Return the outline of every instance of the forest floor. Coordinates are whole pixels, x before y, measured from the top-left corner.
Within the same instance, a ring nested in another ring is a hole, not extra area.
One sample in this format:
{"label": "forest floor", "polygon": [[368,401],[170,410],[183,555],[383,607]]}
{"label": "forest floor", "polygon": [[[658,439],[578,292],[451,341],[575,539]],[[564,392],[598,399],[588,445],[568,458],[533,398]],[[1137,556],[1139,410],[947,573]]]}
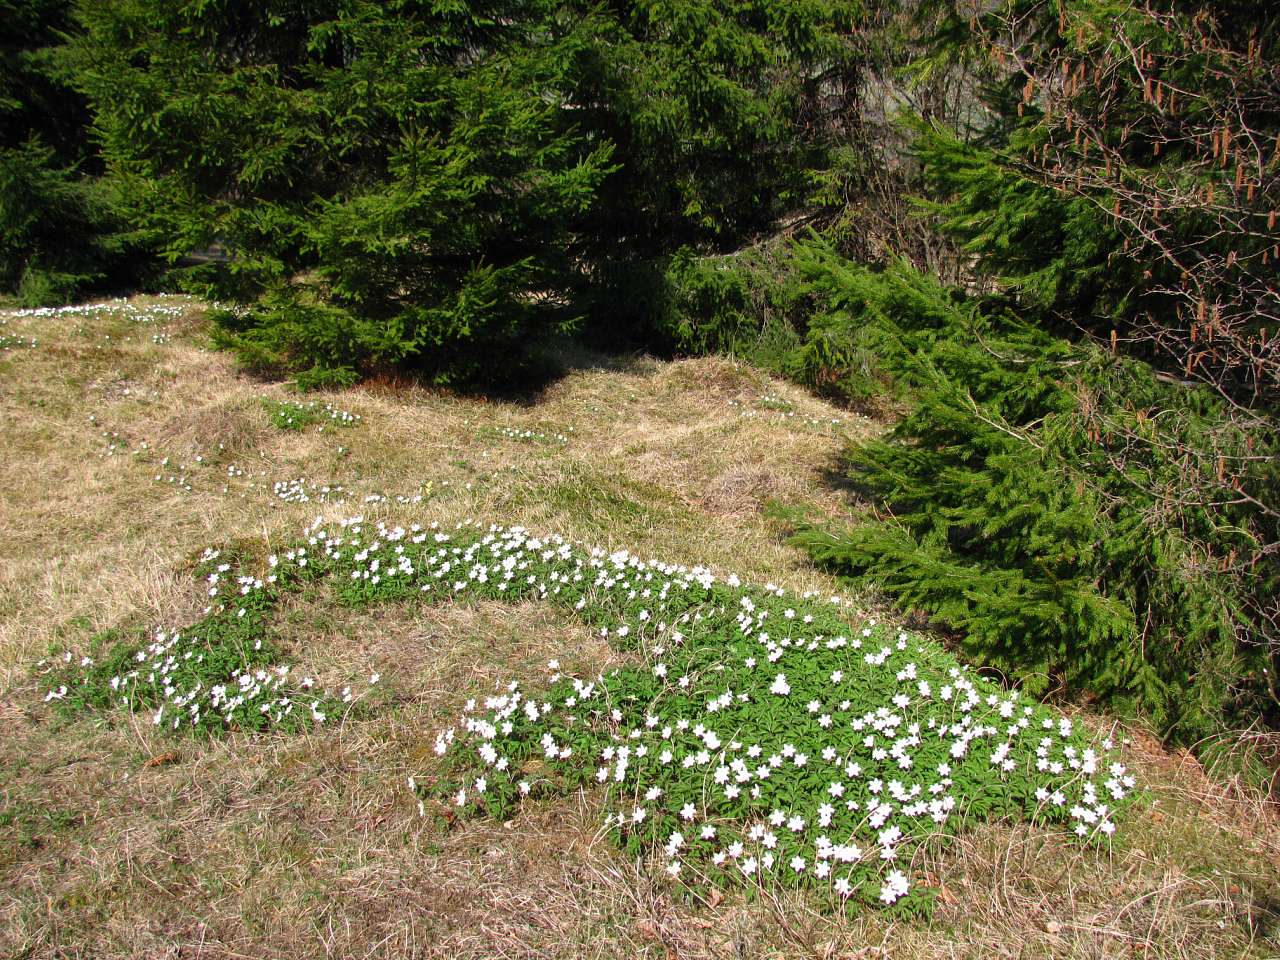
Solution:
{"label": "forest floor", "polygon": [[[874,911],[837,919],[796,897],[687,903],[647,867],[624,858],[599,831],[599,800],[590,792],[526,805],[508,822],[424,819],[406,779],[430,770],[435,735],[467,699],[512,676],[532,676],[552,657],[592,671],[621,655],[550,605],[471,603],[350,609],[305,596],[286,601],[277,621],[286,651],[325,684],[382,676],[370,706],[305,734],[234,734],[214,740],[167,734],[144,717],[121,712],[64,719],[47,704],[34,663],[110,627],[188,624],[204,596],[189,570],[204,548],[233,542],[288,543],[315,517],[363,516],[403,524],[481,519],[804,590],[850,593],[808,563],[765,509],[772,500],[833,517],[857,508],[831,479],[842,444],[887,426],[820,402],[799,389],[725,358],[670,362],[574,354],[564,375],[530,400],[481,398],[384,381],[310,398],[240,372],[230,356],[210,350],[203,306],[183,298],[136,298],[99,308],[0,318],[0,957],[819,957],[1262,957],[1280,955],[1280,819],[1271,805],[1234,782],[1212,778],[1187,751],[1167,752],[1141,727],[1125,727],[1130,765],[1148,792],[1104,850],[1082,849],[1047,829],[997,824],[963,836],[922,866],[941,886],[930,921],[892,920]],[[314,401],[360,417],[345,427],[329,419],[288,430],[279,403]],[[871,590],[852,595],[864,614],[890,616]],[[1114,721],[1080,712],[1088,725]]]}

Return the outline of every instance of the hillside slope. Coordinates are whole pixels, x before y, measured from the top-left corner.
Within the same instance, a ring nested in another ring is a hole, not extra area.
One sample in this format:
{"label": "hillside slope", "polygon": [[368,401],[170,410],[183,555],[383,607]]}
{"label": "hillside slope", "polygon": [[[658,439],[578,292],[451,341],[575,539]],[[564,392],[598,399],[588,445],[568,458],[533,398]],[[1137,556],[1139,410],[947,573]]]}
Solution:
{"label": "hillside slope", "polygon": [[[461,397],[389,382],[306,399],[238,373],[228,357],[207,351],[203,308],[182,298],[145,298],[93,308],[6,315],[0,322],[0,518],[0,954],[18,956],[866,957],[879,956],[1265,956],[1277,953],[1280,828],[1267,806],[1207,777],[1191,757],[1166,755],[1139,730],[1127,731],[1131,761],[1152,795],[1107,850],[1083,853],[1050,832],[1023,826],[985,827],[916,866],[941,888],[931,923],[896,922],[871,913],[840,922],[798,898],[683,903],[647,866],[628,861],[598,835],[598,800],[591,793],[526,806],[507,823],[422,818],[405,780],[429,763],[436,730],[454,716],[462,698],[491,691],[504,678],[534,676],[552,657],[579,671],[600,670],[619,655],[575,621],[544,605],[459,604],[432,607],[347,609],[305,592],[282,611],[284,643],[334,689],[378,673],[380,685],[352,684],[370,707],[304,736],[238,734],[212,741],[168,736],[137,714],[61,719],[43,699],[34,661],[111,628],[185,624],[207,599],[189,572],[206,547],[233,544],[261,553],[293,539],[314,517],[362,516],[426,524],[474,517],[821,594],[843,592],[784,542],[761,508],[771,499],[832,513],[849,506],[826,479],[844,442],[882,428],[732,361],[569,358],[567,374],[530,402]],[[852,612],[884,616],[871,591],[848,599]]]}

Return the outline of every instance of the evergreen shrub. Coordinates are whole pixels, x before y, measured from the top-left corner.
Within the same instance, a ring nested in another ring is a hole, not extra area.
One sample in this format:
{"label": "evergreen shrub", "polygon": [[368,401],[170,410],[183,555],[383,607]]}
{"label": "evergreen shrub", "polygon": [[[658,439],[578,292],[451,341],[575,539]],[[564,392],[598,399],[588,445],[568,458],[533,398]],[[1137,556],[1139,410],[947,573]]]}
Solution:
{"label": "evergreen shrub", "polygon": [[70,0],[0,0],[0,293],[27,307],[64,305],[93,292],[134,288],[156,277],[158,266],[144,243],[130,230],[118,183],[106,173],[89,133],[90,116],[85,101],[71,89],[64,38],[73,28]]}
{"label": "evergreen shrub", "polygon": [[1019,318],[1005,302],[962,298],[900,264],[875,272],[811,246],[805,265],[827,308],[810,330],[806,350],[819,341],[813,330],[844,325],[847,337],[871,345],[879,376],[893,382],[910,410],[886,437],[856,444],[844,455],[849,478],[879,510],[879,521],[839,531],[804,526],[796,538],[821,562],[849,576],[870,576],[908,608],[922,609],[958,631],[969,655],[1003,671],[1034,694],[1065,688],[1101,698],[1122,712],[1144,716],[1175,740],[1191,742],[1229,726],[1276,719],[1273,680],[1280,640],[1274,621],[1280,574],[1275,554],[1280,524],[1267,502],[1280,486],[1280,446],[1264,417],[1243,421],[1231,403],[1209,388],[1168,382],[1145,364],[1091,345],[1071,343]]}
{"label": "evergreen shrub", "polygon": [[130,188],[139,233],[156,239],[172,261],[217,246],[227,257],[186,271],[191,290],[235,306],[216,315],[220,340],[254,368],[299,373],[307,383],[334,383],[389,368],[423,373],[435,381],[500,380],[529,361],[531,341],[581,327],[590,314],[595,338],[615,343],[633,338],[631,297],[655,264],[682,247],[732,248],[802,202],[807,166],[820,162],[824,145],[798,122],[835,80],[857,8],[844,0],[781,5],[765,0],[702,0],[676,5],[642,0],[611,6],[499,0],[459,5],[420,0],[171,4],[157,0],[107,0],[79,5],[85,36],[74,45],[76,82],[90,99],[105,156]]}
{"label": "evergreen shrub", "polygon": [[562,108],[567,71],[589,28],[556,16],[553,4],[319,3],[303,7],[290,3],[176,5],[155,0],[112,0],[80,6],[86,36],[78,46],[77,80],[90,97],[106,156],[132,176],[140,228],[160,237],[171,260],[217,244],[228,255],[189,274],[196,291],[236,306],[216,315],[220,340],[255,368],[304,373],[309,383],[340,382],[387,366],[418,370],[438,381],[461,381],[517,362],[528,339],[563,329],[575,320],[567,300],[579,268],[570,230],[611,168],[612,146],[576,128]]}
{"label": "evergreen shrub", "polygon": [[[1280,442],[1266,410],[1243,410],[1211,387],[1185,383],[1112,348],[1067,335],[1064,325],[1034,307],[1104,298],[1116,287],[1064,269],[1052,244],[1040,269],[1025,265],[1021,281],[1005,295],[976,296],[945,287],[901,260],[873,268],[849,262],[816,237],[726,256],[672,262],[665,330],[688,352],[722,350],[752,359],[765,343],[775,347],[767,367],[847,403],[894,407],[907,413],[887,437],[853,446],[843,458],[849,478],[880,518],[845,530],[803,525],[796,538],[819,562],[852,578],[870,577],[901,603],[954,630],[967,653],[1033,692],[1094,696],[1125,715],[1144,717],[1174,741],[1191,743],[1231,727],[1276,723],[1280,520],[1273,505],[1280,486]],[[1044,215],[1059,233],[1076,230],[1055,201]],[[1017,245],[1031,249],[1029,228]]]}
{"label": "evergreen shrub", "polygon": [[916,118],[927,197],[941,229],[966,247],[978,276],[1017,288],[1026,303],[1053,310],[1060,320],[1118,338],[1127,349],[1183,377],[1208,382],[1247,406],[1280,401],[1280,340],[1274,336],[1280,301],[1276,262],[1280,175],[1280,18],[1273,4],[1108,4],[1082,2],[1041,5],[999,0],[978,10],[923,5],[927,52],[911,69],[919,72],[947,61],[965,63],[983,111],[952,129]]}

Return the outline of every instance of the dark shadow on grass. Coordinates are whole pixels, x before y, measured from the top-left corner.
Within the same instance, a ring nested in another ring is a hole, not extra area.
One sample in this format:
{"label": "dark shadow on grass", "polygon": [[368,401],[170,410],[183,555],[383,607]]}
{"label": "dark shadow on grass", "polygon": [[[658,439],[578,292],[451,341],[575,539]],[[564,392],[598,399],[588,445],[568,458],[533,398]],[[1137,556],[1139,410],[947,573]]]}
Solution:
{"label": "dark shadow on grass", "polygon": [[[441,384],[432,380],[429,374],[411,370],[388,368],[373,371],[351,387],[355,391],[370,391],[394,395],[419,390],[475,401],[501,403],[529,409],[539,405],[549,390],[574,373],[588,371],[641,375],[654,372],[655,357],[642,351],[607,352],[589,347],[571,339],[564,338],[531,345],[516,366],[504,361],[501,375],[488,380],[479,378],[452,384]],[[239,374],[262,383],[288,383],[292,378],[241,368]]]}

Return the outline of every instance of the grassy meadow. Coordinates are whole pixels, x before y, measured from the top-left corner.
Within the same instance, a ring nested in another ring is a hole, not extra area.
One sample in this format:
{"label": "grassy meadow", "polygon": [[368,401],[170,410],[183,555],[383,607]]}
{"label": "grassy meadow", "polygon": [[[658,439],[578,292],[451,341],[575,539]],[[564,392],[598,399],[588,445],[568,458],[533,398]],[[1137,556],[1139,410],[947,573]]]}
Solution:
{"label": "grassy meadow", "polygon": [[[287,656],[324,688],[353,690],[350,703],[304,733],[176,734],[124,710],[64,715],[49,700],[36,663],[108,630],[169,629],[191,622],[208,601],[192,571],[206,548],[235,546],[258,557],[289,544],[316,518],[362,517],[400,524],[498,523],[821,595],[843,594],[848,618],[894,618],[874,592],[839,584],[814,568],[767,510],[773,501],[834,517],[851,505],[832,478],[843,446],[887,427],[726,358],[666,362],[575,353],[562,358],[565,373],[533,397],[458,396],[384,378],[341,393],[300,396],[285,384],[255,379],[210,347],[203,305],[183,297],[142,297],[86,308],[2,314],[0,330],[0,957],[593,957],[712,958],[1265,957],[1280,954],[1280,821],[1272,803],[1131,726],[1114,732],[1144,792],[1106,845],[1080,848],[1049,828],[992,823],[920,852],[913,867],[939,890],[930,920],[894,919],[872,909],[839,918],[799,894],[683,898],[651,862],[626,856],[604,837],[597,791],[526,803],[506,821],[423,816],[406,779],[431,774],[436,736],[468,698],[490,695],[511,677],[535,680],[549,659],[586,676],[625,662],[627,655],[556,607],[531,601],[343,606],[322,590],[303,590],[282,600],[273,621]],[[1087,729],[1112,730],[1109,717],[1069,710]]]}

